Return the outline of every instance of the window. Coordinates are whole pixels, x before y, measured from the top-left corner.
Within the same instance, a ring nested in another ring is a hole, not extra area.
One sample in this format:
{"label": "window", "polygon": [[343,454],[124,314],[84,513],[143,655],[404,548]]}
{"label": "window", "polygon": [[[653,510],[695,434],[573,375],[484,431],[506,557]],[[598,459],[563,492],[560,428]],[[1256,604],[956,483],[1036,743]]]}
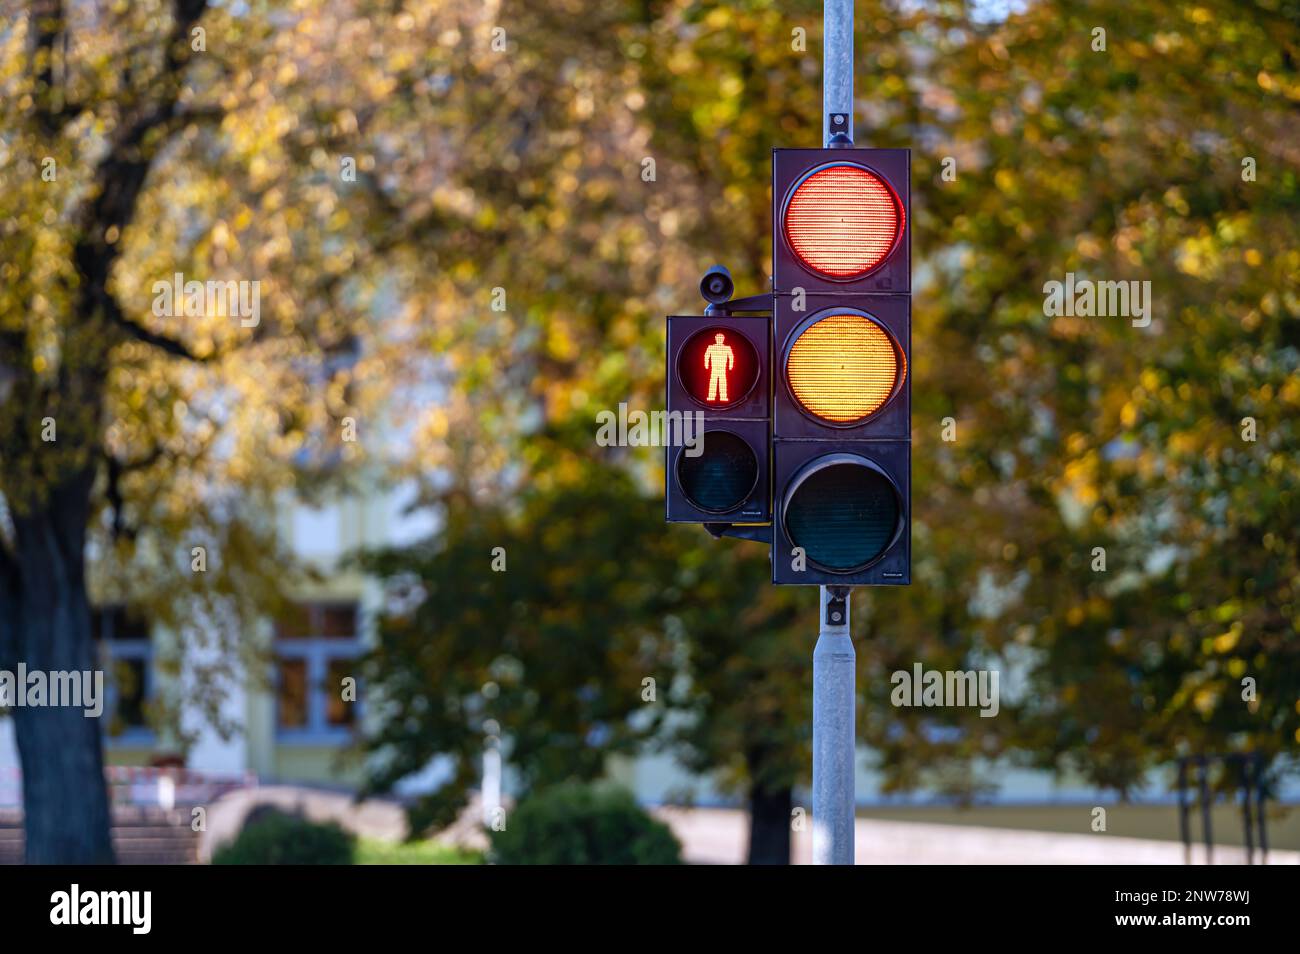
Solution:
{"label": "window", "polygon": [[279,661],[278,721],[279,727],[288,729],[306,728],[308,724],[307,661],[303,659],[283,659]]}
{"label": "window", "polygon": [[147,717],[146,704],[152,692],[151,666],[153,651],[149,622],[143,614],[130,606],[110,605],[92,610],[91,619],[92,634],[98,645],[101,662],[107,675],[105,713],[109,716],[111,729],[109,740],[134,745],[153,738]]}
{"label": "window", "polygon": [[136,609],[120,605],[113,605],[92,610],[91,619],[92,633],[94,640],[135,641],[150,639],[150,629],[147,618]]}
{"label": "window", "polygon": [[314,603],[310,604],[295,604],[285,609],[276,623],[276,639],[354,639],[358,633],[357,616],[357,607],[355,603]]}
{"label": "window", "polygon": [[[331,690],[326,695],[327,703],[326,716],[328,724],[335,727],[352,727],[355,723],[356,703],[344,700],[344,680],[350,677],[355,678],[355,659],[330,659],[327,668],[328,675],[327,683]],[[349,693],[348,699],[354,698],[353,694]]]}
{"label": "window", "polygon": [[148,681],[148,659],[143,657],[115,659],[113,679],[116,695],[114,713],[124,729],[149,729],[145,709],[145,704]]}
{"label": "window", "polygon": [[354,602],[317,602],[290,606],[275,622],[276,687],[276,734],[285,741],[330,742],[347,740],[358,718],[356,695],[350,692],[344,699],[345,679],[357,679],[357,661],[362,653],[358,605]]}
{"label": "window", "polygon": [[321,636],[328,638],[353,638],[357,632],[357,612],[355,604],[345,605],[329,605],[319,608],[319,627]]}

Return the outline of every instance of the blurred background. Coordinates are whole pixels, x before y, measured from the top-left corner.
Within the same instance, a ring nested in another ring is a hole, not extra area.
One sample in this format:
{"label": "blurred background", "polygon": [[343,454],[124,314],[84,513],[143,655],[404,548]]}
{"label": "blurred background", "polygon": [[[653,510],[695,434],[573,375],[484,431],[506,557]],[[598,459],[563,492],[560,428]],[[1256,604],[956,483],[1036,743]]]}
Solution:
{"label": "blurred background", "polygon": [[[729,265],[741,296],[767,289],[771,250],[771,148],[820,145],[820,2],[340,0],[0,0],[0,668],[106,668],[111,692],[103,719],[19,707],[0,717],[0,860],[197,860],[260,815],[340,822],[373,860],[607,860],[608,845],[569,845],[578,818],[610,816],[631,861],[776,862],[806,859],[815,588],[771,586],[766,548],[664,523],[662,450],[598,446],[598,412],[663,408],[664,315],[696,311],[699,275],[715,261]],[[1294,771],[1300,743],[1300,375],[1300,4],[1292,1],[861,2],[857,3],[857,144],[913,149],[913,585],[854,593],[859,699],[859,861],[1200,862],[1206,808],[1217,861],[1240,860],[1261,835],[1253,804],[1263,793],[1270,860],[1300,861]],[[1067,275],[1151,283],[1152,320],[1047,316],[1043,286]],[[895,707],[891,673],[998,669],[1000,709]],[[258,282],[260,314],[159,308],[155,283]],[[1192,808],[1180,830],[1179,765]]]}

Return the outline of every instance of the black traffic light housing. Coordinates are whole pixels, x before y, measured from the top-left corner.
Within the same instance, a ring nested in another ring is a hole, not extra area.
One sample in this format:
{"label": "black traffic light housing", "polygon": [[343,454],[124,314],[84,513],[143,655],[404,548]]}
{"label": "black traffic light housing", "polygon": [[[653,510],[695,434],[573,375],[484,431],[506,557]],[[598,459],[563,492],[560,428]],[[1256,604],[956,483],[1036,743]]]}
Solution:
{"label": "black traffic light housing", "polygon": [[[749,524],[771,521],[770,492],[770,318],[718,314],[703,316],[670,316],[667,320],[667,402],[669,433],[665,457],[666,515],[669,522],[731,523]],[[728,356],[719,374],[717,360],[705,364],[705,356]],[[702,287],[717,273],[717,266],[706,275]],[[700,425],[704,428],[702,448],[697,441]]]}
{"label": "black traffic light housing", "polygon": [[[772,561],[773,583],[781,584],[901,585],[910,583],[910,443],[904,442],[817,441],[775,441],[773,465],[774,508]],[[833,465],[867,471],[870,484],[880,487],[882,499],[853,502],[823,492],[810,480]],[[798,524],[809,506],[830,509],[839,503],[839,510],[829,513],[828,527],[819,534],[807,532]],[[880,520],[875,511],[891,502],[897,511],[894,520]],[[877,555],[865,527],[885,537]],[[859,542],[862,549],[854,552],[853,542]]]}
{"label": "black traffic light housing", "polygon": [[773,151],[772,534],[772,581],[779,584],[902,585],[910,583],[911,549],[910,453],[911,309],[910,225],[910,150],[834,148],[830,149],[779,149]]}
{"label": "black traffic light housing", "polygon": [[767,523],[771,518],[770,500],[769,421],[705,420],[701,446],[697,435],[685,444],[671,443],[666,450],[667,518],[669,522],[726,523]]}
{"label": "black traffic light housing", "polygon": [[[773,149],[773,267],[774,287],[779,295],[800,287],[810,294],[911,293],[910,231],[910,149],[833,148],[829,149]],[[826,167],[840,165],[857,166],[878,177],[892,189],[901,207],[902,226],[894,248],[881,264],[864,277],[845,280],[820,274],[802,262],[786,237],[783,216],[793,192],[810,176]]]}
{"label": "black traffic light housing", "polygon": [[[911,539],[910,460],[911,303],[910,150],[836,148],[773,150],[773,293],[733,301],[734,285],[727,269],[716,265],[703,275],[699,291],[709,304],[705,316],[671,316],[667,322],[667,409],[674,439],[666,449],[666,505],[668,521],[704,523],[711,534],[770,541],[774,584],[899,585],[910,583]],[[740,317],[736,312],[770,311],[766,318]]]}
{"label": "black traffic light housing", "polygon": [[[706,420],[768,420],[770,416],[770,319],[766,317],[743,317],[727,315],[671,316],[667,318],[667,409],[671,412],[702,412]],[[708,389],[711,376],[702,363],[702,351],[706,351],[716,332],[724,335],[724,345],[732,348],[737,362],[727,376],[731,391],[726,402],[719,400],[709,401]],[[753,380],[744,380],[734,373],[747,367],[752,366]]]}
{"label": "black traffic light housing", "polygon": [[[773,404],[774,433],[781,439],[839,439],[910,440],[910,390],[911,380],[910,297],[905,295],[809,297],[809,307],[803,312],[794,311],[794,297],[777,294],[774,298],[774,331],[773,361],[775,394]],[[790,352],[798,338],[820,319],[833,314],[858,315],[883,329],[896,349],[896,358],[903,372],[885,403],[867,419],[859,423],[828,424],[802,403],[792,389],[786,370]]]}

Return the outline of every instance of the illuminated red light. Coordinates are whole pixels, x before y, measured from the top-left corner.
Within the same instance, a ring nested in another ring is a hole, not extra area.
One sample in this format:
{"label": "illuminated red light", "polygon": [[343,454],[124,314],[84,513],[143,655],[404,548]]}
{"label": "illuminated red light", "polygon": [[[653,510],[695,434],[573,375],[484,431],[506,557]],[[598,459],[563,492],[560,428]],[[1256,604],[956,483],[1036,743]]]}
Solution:
{"label": "illuminated red light", "polygon": [[728,326],[718,325],[702,329],[691,336],[683,347],[678,360],[678,378],[688,395],[702,406],[714,409],[726,409],[740,404],[752,393],[758,377],[758,353],[748,339]]}
{"label": "illuminated red light", "polygon": [[880,264],[893,249],[904,227],[902,207],[892,190],[881,178],[861,167],[853,165],[832,165],[812,173],[797,186],[786,205],[784,216],[785,235],[792,250],[807,267],[820,274],[842,280],[862,276]]}

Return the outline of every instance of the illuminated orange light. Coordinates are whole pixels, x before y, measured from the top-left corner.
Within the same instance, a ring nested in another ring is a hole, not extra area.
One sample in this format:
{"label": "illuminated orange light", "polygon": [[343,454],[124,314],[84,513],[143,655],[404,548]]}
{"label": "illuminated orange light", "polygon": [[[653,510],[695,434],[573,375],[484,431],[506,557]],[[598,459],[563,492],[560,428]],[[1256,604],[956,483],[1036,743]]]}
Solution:
{"label": "illuminated orange light", "polygon": [[813,173],[798,186],[787,204],[784,219],[785,233],[792,249],[804,263],[815,271],[834,278],[847,279],[863,275],[881,263],[890,252],[903,228],[902,211],[891,190],[879,177],[857,166],[837,164]]}
{"label": "illuminated orange light", "polygon": [[787,362],[787,377],[794,395],[807,410],[818,417],[836,423],[854,422],[874,413],[887,401],[906,373],[906,366],[899,367],[902,357],[885,331],[876,323],[860,315],[840,314],[818,320],[798,337],[791,348]]}

